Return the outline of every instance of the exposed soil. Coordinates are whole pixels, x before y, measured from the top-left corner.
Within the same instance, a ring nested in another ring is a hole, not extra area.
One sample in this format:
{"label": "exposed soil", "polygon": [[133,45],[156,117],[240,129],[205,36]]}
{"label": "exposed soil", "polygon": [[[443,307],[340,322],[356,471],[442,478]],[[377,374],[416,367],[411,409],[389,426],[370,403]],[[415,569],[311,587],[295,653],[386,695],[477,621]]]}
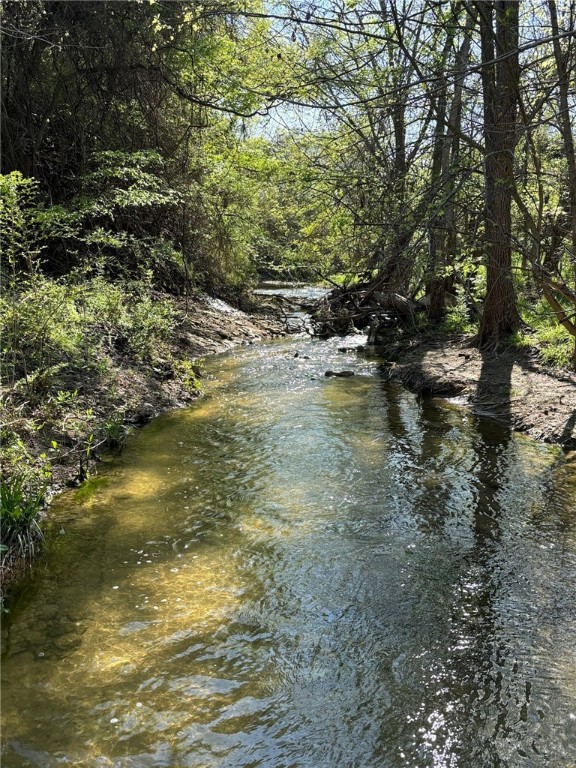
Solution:
{"label": "exposed soil", "polygon": [[408,344],[391,346],[382,350],[391,362],[384,367],[387,376],[419,394],[441,397],[468,408],[477,415],[494,419],[543,442],[558,444],[567,450],[576,450],[576,373],[545,367],[539,362],[536,350],[510,348],[497,355],[483,353],[467,344],[463,339],[452,338],[441,340],[412,341]]}
{"label": "exposed soil", "polygon": [[[172,340],[161,350],[154,365],[145,364],[113,345],[103,360],[103,373],[79,368],[68,370],[53,382],[53,388],[73,392],[75,397],[69,401],[55,404],[48,395],[40,399],[35,406],[28,404],[25,412],[12,392],[6,387],[2,392],[3,424],[17,434],[27,453],[25,464],[50,460],[51,476],[46,498],[47,502],[67,486],[79,485],[88,475],[96,473],[100,454],[110,448],[110,441],[106,437],[107,425],[114,421],[122,438],[130,427],[144,424],[165,410],[186,405],[201,394],[196,385],[202,374],[196,363],[201,356],[225,351],[235,346],[252,344],[258,340],[286,335],[290,331],[280,312],[275,312],[272,304],[263,308],[266,314],[246,314],[216,299],[197,297],[179,305],[180,324]],[[23,576],[31,558],[16,557],[10,550],[2,559],[0,566],[0,597]],[[178,368],[179,361],[189,361],[191,374]]]}
{"label": "exposed soil", "polygon": [[[219,300],[206,297],[190,300],[177,333],[169,346],[172,358],[195,361],[205,355],[222,352],[237,346],[251,344],[263,339],[287,335],[286,325],[278,318],[270,314],[247,314],[230,306]],[[171,368],[122,365],[121,360],[117,370],[117,408],[124,412],[129,423],[143,424],[164,410],[184,405],[197,397],[199,393],[185,386],[180,378],[174,376]]]}
{"label": "exposed soil", "polygon": [[[282,320],[270,314],[246,314],[217,299],[203,297],[190,299],[186,307],[182,307],[182,320],[169,346],[166,364],[158,363],[154,366],[140,364],[129,358],[120,356],[112,362],[110,372],[93,388],[83,380],[71,383],[82,392],[83,401],[88,404],[102,423],[112,414],[122,414],[126,425],[140,426],[166,410],[183,406],[197,398],[201,392],[174,371],[173,360],[186,360],[194,363],[204,355],[222,352],[237,346],[252,344],[260,340],[286,335],[287,329]],[[65,462],[53,464],[53,491],[82,480],[74,466]],[[194,370],[201,379],[201,367],[194,366]]]}
{"label": "exposed soil", "polygon": [[494,419],[541,441],[558,444],[568,450],[576,450],[576,372],[543,366],[536,349],[509,347],[497,354],[482,353],[463,338],[425,336],[405,330],[416,327],[416,315],[424,309],[422,302],[413,302],[400,295],[379,290],[378,283],[368,283],[347,289],[338,289],[328,294],[318,305],[313,316],[317,332],[326,335],[344,332],[352,322],[356,328],[367,328],[369,349],[375,349],[390,362],[384,366],[384,374],[419,394],[441,397],[468,408],[477,415]]}
{"label": "exposed soil", "polygon": [[[538,440],[559,445],[566,450],[576,450],[576,373],[542,366],[535,350],[508,349],[499,355],[488,355],[468,345],[463,338],[426,339],[414,336],[376,349],[389,361],[383,365],[384,374],[416,393],[444,398],[469,409],[477,415],[495,419]],[[186,307],[182,307],[182,320],[168,350],[166,364],[144,365],[119,353],[109,360],[107,375],[96,380],[85,372],[65,382],[67,389],[78,390],[82,407],[92,412],[90,428],[97,432],[113,414],[120,415],[126,426],[143,424],[169,408],[180,407],[198,397],[198,391],[175,372],[174,360],[194,361],[203,356],[261,340],[286,335],[289,329],[282,318],[282,310],[274,312],[273,302],[266,310],[266,314],[249,315],[211,298],[196,298]],[[21,430],[21,436],[31,454],[50,453],[53,473],[50,495],[84,480],[85,472],[97,471],[98,443],[91,455],[90,462],[78,462],[84,433],[77,414],[62,412],[49,418],[40,408],[31,421],[44,421],[44,429]],[[0,574],[4,589],[17,579],[22,570],[13,562],[3,564]],[[53,440],[71,450],[55,452],[50,446]]]}

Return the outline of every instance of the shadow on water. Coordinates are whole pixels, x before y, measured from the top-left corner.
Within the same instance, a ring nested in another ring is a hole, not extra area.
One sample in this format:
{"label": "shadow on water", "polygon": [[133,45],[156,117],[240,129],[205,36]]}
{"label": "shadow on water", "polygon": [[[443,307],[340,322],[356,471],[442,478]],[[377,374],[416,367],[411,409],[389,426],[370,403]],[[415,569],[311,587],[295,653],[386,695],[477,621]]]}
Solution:
{"label": "shadow on water", "polygon": [[474,399],[474,411],[477,415],[493,419],[506,426],[511,424],[512,371],[517,359],[507,355],[489,354],[482,351],[482,363],[476,393]]}
{"label": "shadow on water", "polygon": [[574,431],[574,427],[576,426],[576,410],[567,420],[560,438],[560,444],[567,445],[571,443],[572,439],[572,435]]}
{"label": "shadow on water", "polygon": [[561,455],[514,438],[508,430],[389,385],[379,388],[374,378],[324,379],[325,361],[312,359],[321,347],[298,341],[299,359],[290,344],[238,355],[238,373],[230,362],[231,380],[190,410],[167,415],[138,434],[108,473],[109,481],[87,503],[69,506],[65,497],[52,549],[5,630],[8,643],[3,670],[4,766],[74,766],[248,768],[515,768],[564,765],[574,752],[576,730],[566,713],[576,712],[576,675],[571,670],[576,607],[570,580],[576,575],[575,480]]}
{"label": "shadow on water", "polygon": [[[425,660],[417,674],[422,694],[409,721],[414,725],[402,749],[408,765],[496,767],[518,765],[564,765],[566,760],[576,756],[576,729],[562,727],[562,714],[553,710],[566,695],[560,674],[552,684],[555,658],[548,658],[546,672],[541,665],[545,651],[537,634],[558,631],[559,648],[564,648],[563,664],[573,661],[569,638],[573,630],[576,605],[569,588],[564,590],[561,612],[548,595],[542,602],[534,594],[534,576],[529,565],[539,541],[523,541],[517,526],[535,523],[537,529],[539,521],[530,517],[530,505],[539,510],[537,517],[560,529],[569,526],[574,536],[574,522],[570,504],[550,515],[558,479],[566,465],[561,453],[552,465],[543,465],[530,489],[523,488],[521,453],[508,428],[490,420],[468,418],[474,429],[458,429],[457,450],[445,451],[450,442],[450,410],[429,399],[420,400],[419,430],[402,415],[403,391],[386,384],[390,427],[403,456],[403,483],[413,491],[413,514],[430,543],[435,537],[440,543],[440,551],[433,549],[419,582],[434,618],[427,624],[428,642],[416,654]],[[461,473],[464,442],[469,444],[467,472]],[[567,681],[567,707],[574,694],[574,677]],[[563,564],[573,576],[573,552]],[[509,415],[502,408],[497,415],[507,425]],[[528,550],[524,554],[511,543],[515,539]],[[382,730],[390,732],[391,725],[385,718]],[[480,381],[479,396],[484,394],[485,379]],[[393,741],[400,742],[403,735],[396,730]],[[439,588],[438,575],[449,589]],[[410,477],[410,467],[418,467],[417,474]],[[381,753],[382,765],[386,764],[386,752]],[[454,507],[454,494],[460,502]]]}

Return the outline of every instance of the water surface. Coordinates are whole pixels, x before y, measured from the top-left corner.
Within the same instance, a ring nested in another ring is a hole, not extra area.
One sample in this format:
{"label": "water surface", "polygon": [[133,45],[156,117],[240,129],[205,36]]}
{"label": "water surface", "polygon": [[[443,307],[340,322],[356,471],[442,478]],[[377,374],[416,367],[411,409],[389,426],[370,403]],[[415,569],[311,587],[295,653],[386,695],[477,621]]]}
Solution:
{"label": "water surface", "polygon": [[[110,462],[87,499],[65,493],[56,506],[54,531],[46,555],[4,624],[2,765],[6,768],[72,766],[247,768],[482,768],[533,766],[567,768],[576,764],[576,463],[568,457],[441,403],[421,400],[377,377],[377,363],[337,349],[360,340],[296,340],[248,348],[210,360],[206,396],[190,408],[169,413],[133,435],[121,457]],[[354,378],[325,378],[326,370],[354,369]]]}

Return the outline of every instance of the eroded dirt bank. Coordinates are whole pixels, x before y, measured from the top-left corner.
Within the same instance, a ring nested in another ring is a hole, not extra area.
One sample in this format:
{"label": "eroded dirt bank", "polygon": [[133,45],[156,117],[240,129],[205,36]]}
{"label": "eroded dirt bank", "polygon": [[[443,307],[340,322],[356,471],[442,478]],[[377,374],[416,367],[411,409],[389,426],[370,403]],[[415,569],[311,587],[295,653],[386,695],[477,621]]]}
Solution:
{"label": "eroded dirt bank", "polygon": [[[191,300],[171,344],[172,357],[184,360],[195,361],[204,355],[218,353],[237,346],[251,344],[259,340],[278,337],[286,334],[286,326],[281,320],[269,314],[247,314],[219,300],[205,297]],[[165,367],[122,366],[121,362],[116,373],[119,405],[126,414],[128,422],[141,423],[149,420],[162,411],[172,407],[178,407],[196,398],[199,393],[192,387],[186,386],[185,377],[175,375],[169,366]]]}
{"label": "eroded dirt bank", "polygon": [[[198,297],[190,300],[182,309],[181,320],[170,343],[166,362],[153,365],[142,365],[120,355],[111,363],[108,375],[100,381],[98,388],[91,388],[89,383],[84,381],[74,382],[100,422],[105,424],[112,414],[121,415],[125,428],[145,423],[167,409],[184,406],[201,394],[201,367],[195,363],[204,355],[222,352],[237,346],[255,343],[260,340],[278,337],[286,334],[286,324],[271,314],[247,314],[219,300],[208,297]],[[56,461],[53,465],[55,489],[85,479],[77,476],[77,467],[72,464]],[[188,372],[173,361],[188,361],[192,366]]]}
{"label": "eroded dirt bank", "polygon": [[381,351],[391,361],[384,366],[385,375],[419,394],[441,397],[468,408],[477,415],[495,419],[538,440],[559,445],[568,450],[576,450],[576,374],[570,371],[546,368],[539,362],[537,352],[530,350],[509,349],[497,355],[487,355],[468,345],[465,340],[453,338],[444,340],[414,341],[407,345],[390,347]]}
{"label": "eroded dirt bank", "polygon": [[[6,453],[5,469],[8,482],[15,472],[36,478],[36,485],[48,482],[45,498],[47,502],[66,487],[79,485],[89,476],[97,473],[100,456],[108,450],[120,448],[129,428],[145,423],[167,409],[185,405],[201,394],[202,372],[196,361],[204,355],[221,352],[233,347],[285,335],[288,331],[286,324],[270,307],[260,313],[248,315],[216,299],[196,297],[187,302],[174,300],[179,320],[172,338],[158,353],[153,363],[147,364],[137,359],[113,339],[102,354],[99,370],[77,367],[68,369],[59,374],[50,391],[33,403],[22,401],[21,394],[5,387],[2,392],[2,422],[19,440]],[[18,582],[33,558],[36,546],[25,557],[10,549],[3,553],[0,565],[0,598]]]}

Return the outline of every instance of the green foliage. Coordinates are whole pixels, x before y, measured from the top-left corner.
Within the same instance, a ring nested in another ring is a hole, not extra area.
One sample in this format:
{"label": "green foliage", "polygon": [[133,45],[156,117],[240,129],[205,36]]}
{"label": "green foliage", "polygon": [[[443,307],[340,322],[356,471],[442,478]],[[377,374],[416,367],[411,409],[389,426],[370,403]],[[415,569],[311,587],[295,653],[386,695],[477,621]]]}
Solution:
{"label": "green foliage", "polygon": [[183,387],[192,393],[198,393],[202,391],[202,384],[201,380],[202,376],[202,371],[199,365],[189,360],[184,359],[174,362],[174,368],[177,375],[181,382]]}
{"label": "green foliage", "polygon": [[166,301],[154,299],[147,293],[138,297],[131,308],[126,307],[126,332],[129,343],[137,357],[144,360],[152,361],[161,356],[162,344],[170,339],[176,320],[176,315],[172,304]]}
{"label": "green foliage", "polygon": [[0,482],[0,523],[2,563],[14,556],[21,557],[34,554],[35,548],[42,539],[42,533],[39,525],[38,516],[44,504],[47,488],[52,474],[50,464],[45,454],[36,457],[32,456],[22,440],[8,427],[2,429],[2,461],[3,473]]}
{"label": "green foliage", "polygon": [[120,451],[123,446],[127,436],[127,429],[124,423],[124,414],[115,414],[105,421],[103,428],[105,444],[108,449]]}
{"label": "green foliage", "polygon": [[112,279],[151,279],[157,289],[181,293],[185,287],[188,277],[183,255],[174,243],[182,214],[184,197],[166,178],[166,164],[157,151],[132,152],[108,151],[94,154],[90,162],[94,169],[81,177],[81,194],[71,199],[66,206],[47,216],[50,220],[53,249],[64,244],[68,254],[75,253],[72,266],[83,268],[87,274],[100,274]]}
{"label": "green foliage", "polygon": [[152,361],[161,355],[163,344],[169,339],[176,320],[175,310],[170,302],[154,295],[149,281],[134,281],[125,285],[113,284],[100,277],[78,284],[36,276],[33,280],[23,281],[16,292],[3,295],[0,299],[0,361],[4,379],[25,389],[29,395],[44,393],[60,371],[67,367],[86,368],[96,365],[102,352],[130,352],[137,360]]}
{"label": "green foliage", "polygon": [[[341,206],[334,207],[330,184],[311,168],[301,147],[291,142],[288,137],[279,137],[273,142],[261,138],[244,140],[227,164],[228,178],[236,177],[236,187],[243,190],[243,203],[238,218],[244,225],[244,241],[252,262],[261,275],[275,275],[281,278],[317,280],[319,273],[324,274],[349,265],[352,239],[350,214]],[[312,151],[317,147],[311,139],[306,147]]]}
{"label": "green foliage", "polygon": [[149,281],[135,281],[123,285],[111,283],[102,278],[96,278],[79,287],[79,298],[82,303],[87,337],[95,339],[103,339],[110,351],[131,352],[138,360],[152,362],[161,354],[162,343],[169,339],[176,320],[175,311],[171,303],[154,295]]}
{"label": "green foliage", "polygon": [[455,306],[450,308],[446,313],[442,321],[442,329],[451,334],[455,333],[460,334],[472,334],[475,329],[475,325],[470,319],[466,310],[466,306],[463,302],[459,301]]}
{"label": "green foliage", "polygon": [[78,212],[80,220],[84,222],[105,222],[119,230],[140,234],[163,230],[163,220],[169,210],[182,203],[182,198],[178,191],[171,187],[164,175],[165,164],[158,152],[152,151],[131,152],[107,151],[94,154],[92,161],[96,169],[82,176],[82,195],[72,201],[71,207]]}
{"label": "green foliage", "polygon": [[0,480],[0,515],[3,551],[5,555],[11,551],[19,556],[33,555],[37,541],[42,540],[42,533],[38,521],[38,514],[43,505],[46,491],[46,485],[39,488],[31,488],[26,479],[21,475],[17,475],[8,480],[4,479]]}
{"label": "green foliage", "polygon": [[357,284],[359,280],[357,274],[353,272],[352,273],[348,272],[349,273],[336,273],[328,275],[330,281],[329,285],[336,285],[340,287],[344,287],[348,288],[353,286]]}
{"label": "green foliage", "polygon": [[82,339],[81,318],[72,294],[66,285],[36,275],[29,279],[23,279],[19,285],[0,297],[1,364],[3,377],[13,383],[23,377],[30,392],[42,390],[47,376],[57,372],[57,367],[79,351]]}
{"label": "green foliage", "polygon": [[[42,486],[50,479],[52,470],[50,463],[45,454],[33,456],[21,438],[15,430],[14,425],[5,425],[0,432],[1,440],[3,477],[8,478],[22,473],[22,468],[26,465],[26,472],[25,476],[26,482],[30,488],[37,489]],[[31,423],[26,426],[33,431],[37,431],[39,426]]]}
{"label": "green foliage", "polygon": [[38,229],[37,208],[36,208],[38,184],[34,179],[24,177],[21,172],[15,171],[6,175],[0,174],[0,241],[2,249],[3,263],[3,270],[9,269],[13,272],[18,269],[26,269],[30,274],[34,269],[35,262],[40,250],[40,233]]}
{"label": "green foliage", "polygon": [[535,302],[525,302],[523,308],[523,316],[530,327],[529,331],[516,338],[516,343],[521,346],[536,347],[544,364],[554,367],[572,368],[574,361],[574,338],[563,326],[559,325],[554,314],[545,300],[541,299]]}

